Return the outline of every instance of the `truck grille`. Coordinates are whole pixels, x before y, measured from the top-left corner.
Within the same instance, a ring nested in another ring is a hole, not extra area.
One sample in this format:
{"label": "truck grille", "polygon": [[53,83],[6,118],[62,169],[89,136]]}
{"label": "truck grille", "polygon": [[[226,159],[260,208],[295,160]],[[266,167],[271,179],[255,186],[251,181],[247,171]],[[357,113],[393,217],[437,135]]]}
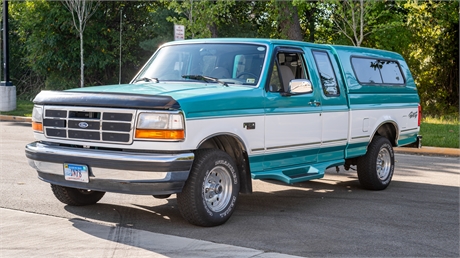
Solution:
{"label": "truck grille", "polygon": [[128,144],[132,143],[132,133],[135,115],[135,110],[91,108],[77,107],[45,106],[43,123],[45,135],[50,138],[60,138],[64,139],[96,142],[100,142]]}

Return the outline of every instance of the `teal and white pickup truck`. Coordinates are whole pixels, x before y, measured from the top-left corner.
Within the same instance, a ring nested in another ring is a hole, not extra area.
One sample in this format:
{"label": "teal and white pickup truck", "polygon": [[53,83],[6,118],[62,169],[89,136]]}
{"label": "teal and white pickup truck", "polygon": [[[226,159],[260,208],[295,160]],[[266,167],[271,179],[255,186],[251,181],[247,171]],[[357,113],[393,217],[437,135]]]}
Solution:
{"label": "teal and white pickup truck", "polygon": [[394,170],[394,146],[421,145],[419,133],[421,112],[417,90],[407,64],[399,54],[380,50],[342,46],[321,45],[295,41],[262,39],[204,39],[172,42],[161,46],[147,63],[129,84],[91,87],[60,91],[43,91],[36,96],[34,102],[32,127],[37,141],[27,145],[25,151],[30,165],[37,170],[40,179],[51,184],[54,195],[62,202],[71,205],[85,205],[97,203],[106,192],[149,195],[164,199],[175,193],[180,211],[186,220],[195,225],[208,226],[220,225],[229,219],[237,204],[239,193],[252,193],[252,179],[273,179],[289,184],[322,178],[326,169],[343,165],[347,170],[356,164],[359,181],[365,189],[384,190],[390,183]]}

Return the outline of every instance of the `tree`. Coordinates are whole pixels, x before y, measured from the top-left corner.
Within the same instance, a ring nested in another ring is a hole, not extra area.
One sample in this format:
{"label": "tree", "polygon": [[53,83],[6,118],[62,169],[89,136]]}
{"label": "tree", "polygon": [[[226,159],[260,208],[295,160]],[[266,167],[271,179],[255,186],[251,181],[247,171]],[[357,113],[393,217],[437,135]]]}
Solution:
{"label": "tree", "polygon": [[297,40],[302,41],[303,39],[303,32],[301,28],[300,23],[297,7],[293,3],[289,1],[277,1],[278,13],[278,29],[282,38],[293,40]]}
{"label": "tree", "polygon": [[407,1],[403,6],[408,12],[406,23],[411,35],[410,45],[409,43],[410,54],[407,58],[415,78],[419,91],[422,105],[426,113],[433,115],[441,115],[455,113],[459,112],[459,18],[459,1],[430,1],[421,2],[417,1]]}
{"label": "tree", "polygon": [[368,31],[365,32],[367,24],[366,18],[370,8],[370,5],[368,1],[361,0],[357,1],[347,0],[335,1],[335,9],[332,15],[332,19],[335,25],[336,30],[340,33],[346,37],[352,42],[354,46],[360,46],[365,37],[372,32]]}
{"label": "tree", "polygon": [[163,0],[169,10],[173,10],[178,15],[168,17],[168,21],[177,24],[185,25],[186,31],[186,38],[195,38],[218,37],[218,26],[226,21],[230,12],[230,8],[236,4],[234,0],[199,1],[190,0],[186,1],[168,0]]}
{"label": "tree", "polygon": [[[85,29],[87,22],[97,9],[100,3],[99,1],[87,0],[64,0],[63,5],[69,10],[72,15],[73,24],[79,35],[80,41],[80,67],[81,71],[80,78],[80,87],[84,87],[84,47],[83,43],[84,43],[83,33]],[[76,20],[75,15],[77,18]],[[78,19],[78,25],[77,21]]]}
{"label": "tree", "polygon": [[[33,1],[19,1],[11,2],[10,8],[11,42],[15,47],[11,49],[12,78],[17,86],[17,92],[25,97],[32,97],[42,89],[59,90],[80,87],[80,42],[75,40],[76,36],[70,12],[60,2],[41,0]],[[157,37],[165,32],[156,25],[157,17],[152,15],[152,11],[156,9],[158,2],[146,1],[123,1],[119,2],[109,1],[103,1],[88,22],[84,33],[85,37],[84,46],[85,52],[85,85],[105,85],[119,82],[120,32],[120,11],[123,15],[122,23],[123,27],[122,62],[122,82],[129,82],[142,66],[152,53],[141,48],[139,43],[153,37]],[[169,31],[172,38],[172,29]]]}

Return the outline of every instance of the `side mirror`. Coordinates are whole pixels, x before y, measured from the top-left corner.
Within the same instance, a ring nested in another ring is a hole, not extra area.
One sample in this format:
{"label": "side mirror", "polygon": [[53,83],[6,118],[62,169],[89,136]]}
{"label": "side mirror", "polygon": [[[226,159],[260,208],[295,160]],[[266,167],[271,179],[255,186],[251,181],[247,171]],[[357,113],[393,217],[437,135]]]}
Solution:
{"label": "side mirror", "polygon": [[307,79],[294,79],[290,81],[288,89],[288,93],[291,95],[295,95],[312,93],[313,91],[313,89],[311,81]]}

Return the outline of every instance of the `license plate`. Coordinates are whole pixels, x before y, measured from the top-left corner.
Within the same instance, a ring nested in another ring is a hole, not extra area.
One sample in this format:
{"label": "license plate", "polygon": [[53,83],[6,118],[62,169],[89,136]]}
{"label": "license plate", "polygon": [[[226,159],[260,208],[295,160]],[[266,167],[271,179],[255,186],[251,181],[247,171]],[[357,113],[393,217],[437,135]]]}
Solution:
{"label": "license plate", "polygon": [[89,177],[88,168],[86,165],[72,164],[64,163],[64,175],[66,180],[71,181],[83,182],[88,183],[89,181]]}

